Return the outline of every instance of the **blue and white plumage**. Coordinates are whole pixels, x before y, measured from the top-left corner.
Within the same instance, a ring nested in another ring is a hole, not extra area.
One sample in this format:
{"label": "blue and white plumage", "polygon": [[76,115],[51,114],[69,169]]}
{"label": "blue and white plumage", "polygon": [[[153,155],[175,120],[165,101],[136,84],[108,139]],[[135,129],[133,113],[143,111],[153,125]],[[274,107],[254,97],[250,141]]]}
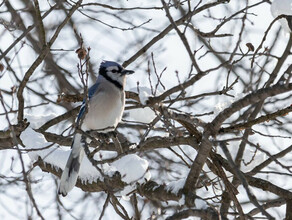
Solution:
{"label": "blue and white plumage", "polygon": [[[111,61],[103,61],[100,66],[98,79],[88,90],[88,96],[89,100],[87,105],[88,109],[86,110],[85,100],[83,103],[77,118],[77,126],[83,131],[96,130],[100,132],[106,132],[114,130],[117,125],[120,121],[124,110],[125,98],[124,88],[127,74],[132,74],[134,71],[124,69],[122,66],[115,62]],[[58,192],[64,196],[75,186],[78,177],[79,169],[85,153],[82,144],[82,135],[77,132],[74,136],[71,148],[71,152],[64,170],[62,174]]]}

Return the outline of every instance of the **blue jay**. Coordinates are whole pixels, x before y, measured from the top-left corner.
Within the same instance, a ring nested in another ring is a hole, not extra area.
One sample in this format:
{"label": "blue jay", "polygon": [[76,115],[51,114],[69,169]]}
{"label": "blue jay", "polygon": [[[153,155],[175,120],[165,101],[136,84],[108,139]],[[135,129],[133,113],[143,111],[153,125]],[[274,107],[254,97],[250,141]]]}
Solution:
{"label": "blue jay", "polygon": [[[83,131],[97,130],[101,132],[106,132],[114,130],[117,125],[120,121],[124,110],[125,102],[125,97],[124,88],[126,80],[126,75],[134,73],[134,71],[124,69],[122,66],[115,62],[109,61],[103,61],[100,66],[98,79],[88,90],[88,103],[87,107],[84,100],[79,113],[76,125]],[[83,139],[82,134],[76,132],[73,138],[73,141],[71,147],[71,152],[64,170],[62,174],[58,192],[64,196],[75,186],[82,161],[85,153],[82,144]]]}

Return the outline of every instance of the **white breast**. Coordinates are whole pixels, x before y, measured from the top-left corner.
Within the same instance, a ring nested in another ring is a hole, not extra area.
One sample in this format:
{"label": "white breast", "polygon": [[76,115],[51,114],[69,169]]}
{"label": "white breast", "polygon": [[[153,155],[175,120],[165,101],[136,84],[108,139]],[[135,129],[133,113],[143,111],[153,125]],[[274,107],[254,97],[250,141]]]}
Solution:
{"label": "white breast", "polygon": [[120,121],[124,110],[124,104],[125,100],[124,96],[124,91],[122,91],[110,82],[106,81],[99,86],[98,90],[94,96],[90,100],[88,104],[88,111],[83,121],[82,130],[102,130],[111,127],[115,128]]}

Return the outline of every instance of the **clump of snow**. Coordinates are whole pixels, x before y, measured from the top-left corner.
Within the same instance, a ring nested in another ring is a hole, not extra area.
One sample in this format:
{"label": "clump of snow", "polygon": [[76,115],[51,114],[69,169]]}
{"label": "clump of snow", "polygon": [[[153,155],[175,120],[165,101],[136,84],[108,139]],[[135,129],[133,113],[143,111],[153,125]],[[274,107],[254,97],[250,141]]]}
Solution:
{"label": "clump of snow", "polygon": [[199,198],[198,198],[196,199],[195,200],[195,207],[198,209],[207,209],[208,207],[207,203],[205,203],[207,202]]}
{"label": "clump of snow", "polygon": [[133,144],[128,148],[132,150],[137,148],[137,144]]}
{"label": "clump of snow", "polygon": [[[24,145],[26,146],[25,149],[28,150],[28,155],[32,161],[36,161],[40,156],[44,162],[50,164],[57,170],[60,168],[63,170],[65,166],[70,153],[70,148],[65,149],[58,147],[54,144],[50,142],[47,142],[45,138],[42,134],[35,131],[29,126],[25,131],[23,131],[20,137]],[[83,183],[87,182],[92,183],[92,181],[96,181],[98,179],[102,179],[101,175],[97,172],[96,168],[92,166],[90,161],[85,157],[81,165],[79,175]],[[110,167],[106,164],[102,167],[105,174],[112,176],[117,169]]]}
{"label": "clump of snow", "polygon": [[171,192],[175,194],[177,194],[179,191],[180,190],[184,187],[186,179],[182,179],[175,181],[171,182],[166,185],[166,189]]}
{"label": "clump of snow", "polygon": [[[274,0],[271,6],[271,12],[272,14],[275,18],[282,14],[287,15],[292,15],[292,0]],[[287,20],[284,18],[283,18],[279,20],[281,24],[285,31],[289,33],[290,32],[292,31],[289,27]]]}
{"label": "clump of snow", "polygon": [[215,114],[216,115],[222,111],[230,105],[230,102],[222,102],[224,101],[217,103],[215,106],[214,112]]}
{"label": "clump of snow", "polygon": [[40,127],[48,121],[58,116],[54,113],[50,113],[52,114],[40,115],[35,115],[29,114],[25,114],[25,118],[30,122],[30,127],[34,128],[35,129],[36,129]]}
{"label": "clump of snow", "polygon": [[94,159],[97,160],[101,160],[113,158],[117,156],[117,152],[111,151],[104,151],[102,150],[100,151],[94,155]]}
{"label": "clump of snow", "polygon": [[[48,147],[54,143],[48,142],[47,142],[45,138],[42,134],[38,133],[35,131],[29,126],[26,130],[21,133],[20,137],[24,145],[27,146],[26,149],[27,150],[33,150],[28,152],[29,157],[33,160],[37,160],[38,158],[38,154],[40,154],[43,152],[49,150],[44,148]],[[35,149],[40,149],[39,151],[35,151]],[[54,149],[50,149],[51,152]]]}
{"label": "clump of snow", "polygon": [[112,163],[112,166],[116,167],[120,173],[124,182],[129,183],[137,182],[139,180],[144,178],[146,173],[147,175],[148,173],[148,165],[149,167],[148,161],[145,160],[134,154],[130,154],[132,155],[127,155],[116,161]]}
{"label": "clump of snow", "polygon": [[136,121],[136,122],[149,123],[155,118],[155,113],[148,107],[144,107],[146,108],[141,108],[133,109],[129,111],[129,115],[132,119]]}
{"label": "clump of snow", "polygon": [[179,205],[181,206],[185,204],[185,195],[182,195],[180,200],[178,202]]}
{"label": "clump of snow", "polygon": [[127,155],[116,161],[111,164],[116,167],[118,167],[117,168],[121,175],[123,181],[129,184],[121,191],[122,198],[125,200],[130,200],[129,195],[136,187],[136,183],[142,183],[151,179],[151,174],[148,170],[148,165],[149,167],[148,161],[145,160],[136,155],[132,154],[131,155]]}
{"label": "clump of snow", "polygon": [[[42,134],[35,131],[30,125],[20,136],[22,141],[25,146],[25,150],[28,150],[28,155],[32,161],[36,161],[40,156],[44,162],[53,166],[57,171],[60,167],[63,170],[65,166],[71,150],[69,147],[65,149],[51,142],[48,142]],[[100,167],[105,175],[109,176],[113,176],[116,171],[120,173],[122,177],[122,181],[131,185],[127,190],[132,190],[136,182],[143,182],[150,179],[151,175],[148,169],[148,161],[145,160],[136,155],[132,154],[133,155],[127,155],[109,164],[107,163],[100,165]],[[80,168],[79,177],[84,184],[88,182],[89,183],[95,182],[103,179],[101,175],[95,167],[90,162],[87,157],[84,157]],[[113,158],[117,156],[117,152],[102,151],[96,154],[94,158],[98,160],[103,159]],[[44,119],[40,116],[34,116],[34,120],[33,127],[39,127],[43,122],[44,124]]]}
{"label": "clump of snow", "polygon": [[140,91],[139,92],[139,98],[140,100],[143,105],[146,105],[146,101],[147,102],[150,95],[149,93],[144,90]]}
{"label": "clump of snow", "polygon": [[146,105],[146,103],[150,96],[151,97],[152,97],[152,93],[150,88],[146,87],[141,86],[143,87],[138,86],[140,87],[134,87],[129,90],[132,91],[136,93],[138,93],[140,101],[141,101],[141,104]]}
{"label": "clump of snow", "polygon": [[[148,107],[143,107],[145,108],[134,109],[130,110],[129,113],[131,118],[138,122],[146,123],[150,123],[155,117],[155,113]],[[145,87],[139,87],[139,91],[136,87],[130,89],[131,91],[136,92],[138,93],[141,104],[146,105],[147,100],[153,95],[151,95],[151,91],[149,88]]]}

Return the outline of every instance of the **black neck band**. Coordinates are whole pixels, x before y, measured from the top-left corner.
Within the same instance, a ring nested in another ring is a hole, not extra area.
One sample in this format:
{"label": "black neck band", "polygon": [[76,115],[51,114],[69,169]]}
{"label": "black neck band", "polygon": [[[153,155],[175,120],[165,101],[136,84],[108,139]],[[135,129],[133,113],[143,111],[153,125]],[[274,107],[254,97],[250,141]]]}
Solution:
{"label": "black neck band", "polygon": [[114,80],[111,78],[105,73],[101,71],[100,74],[101,75],[110,82],[114,84],[115,86],[121,90],[123,90],[123,87],[118,81]]}

